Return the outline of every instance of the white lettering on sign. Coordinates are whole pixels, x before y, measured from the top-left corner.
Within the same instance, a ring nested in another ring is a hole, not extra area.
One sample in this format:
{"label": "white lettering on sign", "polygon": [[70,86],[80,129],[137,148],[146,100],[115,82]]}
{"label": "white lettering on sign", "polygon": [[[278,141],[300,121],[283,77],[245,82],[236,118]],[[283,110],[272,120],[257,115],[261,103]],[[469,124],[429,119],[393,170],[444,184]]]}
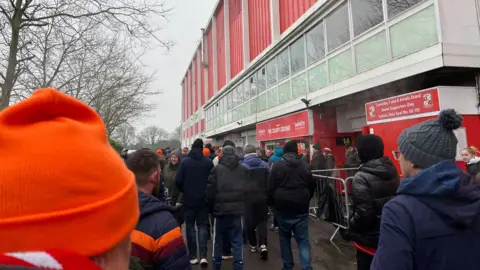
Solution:
{"label": "white lettering on sign", "polygon": [[282,132],[286,132],[291,130],[291,126],[289,125],[287,126],[282,126],[269,129],[268,128],[268,133],[270,134],[274,134]]}
{"label": "white lettering on sign", "polygon": [[297,130],[298,128],[302,128],[306,125],[305,121],[299,121],[294,123],[294,126]]}

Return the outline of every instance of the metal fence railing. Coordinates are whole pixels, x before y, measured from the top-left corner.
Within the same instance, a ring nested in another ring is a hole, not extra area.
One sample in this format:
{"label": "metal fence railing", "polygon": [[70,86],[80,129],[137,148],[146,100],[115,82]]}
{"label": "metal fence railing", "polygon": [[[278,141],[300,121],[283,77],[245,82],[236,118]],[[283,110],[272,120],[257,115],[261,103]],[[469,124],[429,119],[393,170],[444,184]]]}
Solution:
{"label": "metal fence railing", "polygon": [[336,228],[330,238],[330,242],[336,246],[333,241],[335,237],[341,229],[347,230],[349,226],[349,219],[351,212],[351,182],[353,178],[353,174],[359,169],[354,168],[352,169],[341,169],[319,170],[312,171],[313,176],[317,181],[317,186],[315,194],[311,202],[311,206],[309,210],[310,217],[314,219],[322,219],[330,223]]}

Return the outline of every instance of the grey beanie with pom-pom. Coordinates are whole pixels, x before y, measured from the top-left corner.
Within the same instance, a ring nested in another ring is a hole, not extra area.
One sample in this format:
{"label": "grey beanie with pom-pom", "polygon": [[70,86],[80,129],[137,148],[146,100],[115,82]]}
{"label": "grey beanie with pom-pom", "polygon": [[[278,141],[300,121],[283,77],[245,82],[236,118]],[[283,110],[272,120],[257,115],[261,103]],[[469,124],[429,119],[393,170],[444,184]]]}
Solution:
{"label": "grey beanie with pom-pom", "polygon": [[458,140],[452,130],[458,129],[462,124],[463,118],[452,109],[448,109],[440,112],[439,117],[436,119],[425,121],[402,131],[397,141],[399,149],[403,156],[415,165],[421,168],[428,168],[444,160],[455,160]]}

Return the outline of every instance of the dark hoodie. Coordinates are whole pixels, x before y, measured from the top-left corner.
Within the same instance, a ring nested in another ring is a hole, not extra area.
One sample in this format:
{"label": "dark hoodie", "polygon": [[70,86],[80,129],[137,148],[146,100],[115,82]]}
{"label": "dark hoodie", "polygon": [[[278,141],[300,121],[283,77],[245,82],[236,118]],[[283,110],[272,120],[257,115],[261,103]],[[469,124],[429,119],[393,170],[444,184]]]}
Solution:
{"label": "dark hoodie", "polygon": [[296,153],[287,153],[273,167],[269,176],[268,183],[268,191],[269,203],[279,214],[287,216],[294,216],[308,214],[310,200],[314,194],[316,184],[310,171],[306,164],[301,159]]}
{"label": "dark hoodie", "polygon": [[359,172],[355,174],[352,183],[352,214],[350,220],[349,235],[351,239],[359,244],[372,248],[376,248],[378,244],[381,214],[383,206],[395,195],[399,184],[399,177],[396,168],[388,157],[381,157],[383,158],[371,160],[361,165]]}
{"label": "dark hoodie", "polygon": [[415,176],[401,181],[396,197],[386,204],[383,210],[381,224],[379,245],[371,269],[376,270],[411,270],[415,269],[428,270],[479,270],[480,262],[478,255],[480,248],[480,186],[472,184],[468,177],[451,161],[444,161],[424,170]]}
{"label": "dark hoodie", "polygon": [[248,170],[244,167],[240,165],[239,157],[234,152],[233,147],[228,146],[224,148],[218,165],[212,170],[208,179],[207,190],[207,204],[215,216],[236,215],[245,215],[246,187],[246,183],[248,175]]}
{"label": "dark hoodie", "polygon": [[205,193],[207,180],[213,165],[212,161],[208,158],[203,156],[202,149],[198,148],[193,148],[185,159],[183,158],[177,171],[176,178],[176,182],[179,189],[183,194],[184,203],[185,207],[190,208],[199,209],[205,207]]}
{"label": "dark hoodie", "polygon": [[191,269],[188,253],[186,249],[180,228],[173,215],[173,208],[165,203],[150,195],[138,191],[138,196],[140,208],[140,218],[131,236],[132,245],[130,269],[164,269],[177,270]]}

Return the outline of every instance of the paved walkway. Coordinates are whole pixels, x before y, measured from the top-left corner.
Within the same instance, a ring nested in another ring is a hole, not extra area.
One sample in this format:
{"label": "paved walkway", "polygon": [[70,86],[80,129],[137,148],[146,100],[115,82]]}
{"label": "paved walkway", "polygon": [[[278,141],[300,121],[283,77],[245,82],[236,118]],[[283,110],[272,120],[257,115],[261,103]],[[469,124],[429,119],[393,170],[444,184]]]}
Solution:
{"label": "paved walkway", "polygon": [[[355,254],[351,243],[345,243],[339,235],[335,238],[335,242],[340,251],[330,243],[329,238],[333,232],[333,228],[330,224],[320,221],[310,221],[310,235],[312,250],[312,268],[315,270],[356,270],[355,262]],[[259,255],[250,253],[248,245],[244,245],[244,270],[282,270],[282,262],[280,254],[278,234],[273,232],[269,232],[269,261],[264,261],[260,260]],[[294,255],[295,264],[295,269],[301,269],[298,260],[298,250],[294,239],[292,239],[292,247]],[[228,270],[232,269],[232,261],[223,261],[222,265],[222,269]],[[209,270],[212,269],[211,262],[211,243],[209,243]],[[192,269],[201,269],[197,266]]]}

